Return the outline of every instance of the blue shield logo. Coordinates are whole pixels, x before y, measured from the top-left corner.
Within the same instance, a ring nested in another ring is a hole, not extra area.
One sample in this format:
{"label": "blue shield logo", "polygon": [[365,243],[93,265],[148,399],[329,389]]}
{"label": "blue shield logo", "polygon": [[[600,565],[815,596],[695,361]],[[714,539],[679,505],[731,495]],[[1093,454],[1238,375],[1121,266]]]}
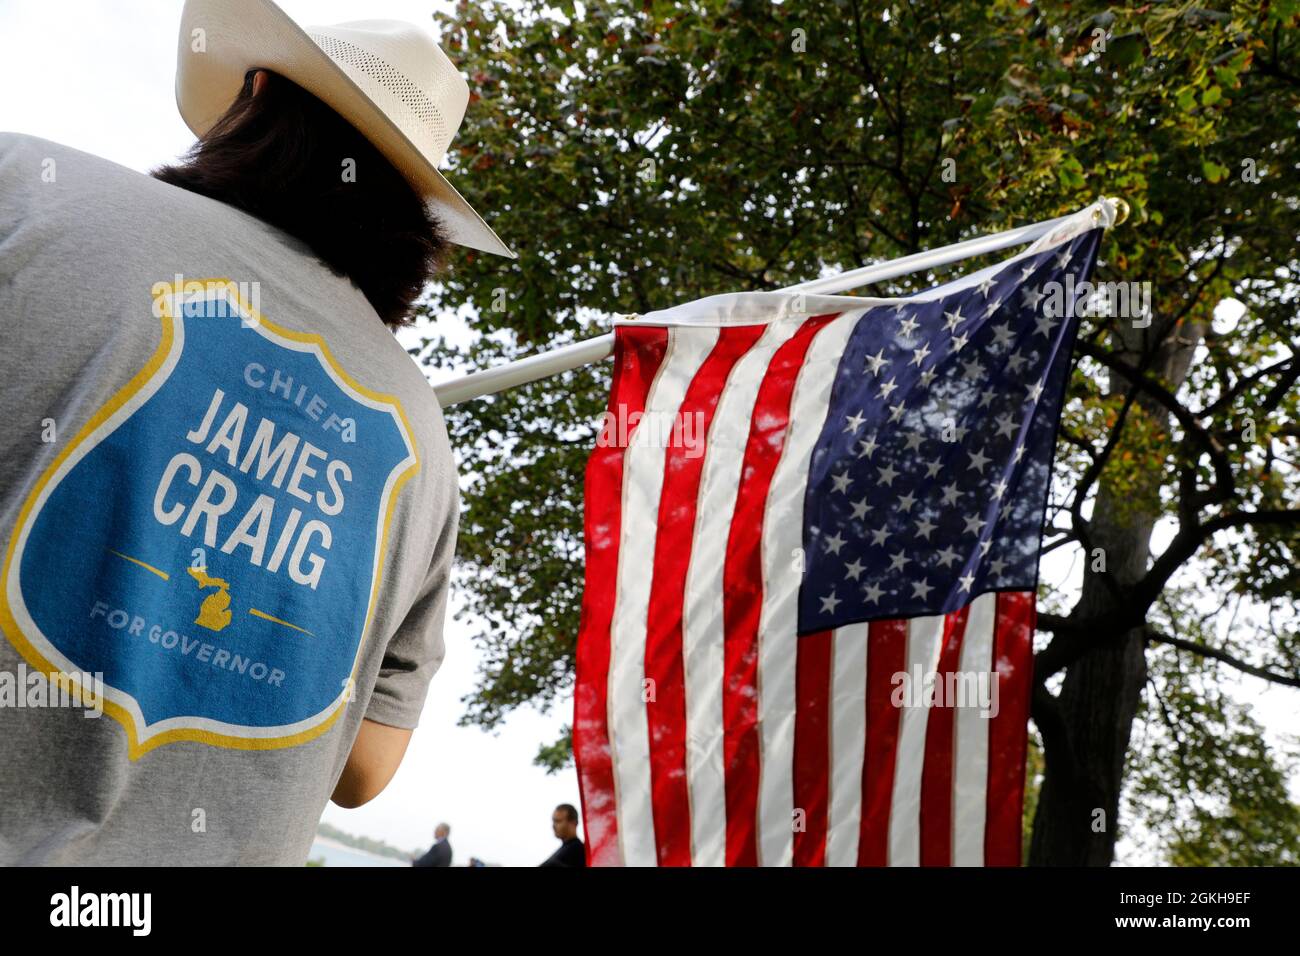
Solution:
{"label": "blue shield logo", "polygon": [[397,400],[368,390],[348,377],[318,336],[285,330],[258,314],[228,279],[155,287],[155,311],[163,325],[162,343],[148,364],[70,441],[32,491],[19,516],[5,562],[2,616],[8,636],[29,661],[49,673],[103,673],[105,709],[126,727],[132,759],[159,745],[185,739],[247,749],[293,746],[326,732],[352,695],[352,680],[378,591],[389,521],[398,492],[420,465],[411,431]]}

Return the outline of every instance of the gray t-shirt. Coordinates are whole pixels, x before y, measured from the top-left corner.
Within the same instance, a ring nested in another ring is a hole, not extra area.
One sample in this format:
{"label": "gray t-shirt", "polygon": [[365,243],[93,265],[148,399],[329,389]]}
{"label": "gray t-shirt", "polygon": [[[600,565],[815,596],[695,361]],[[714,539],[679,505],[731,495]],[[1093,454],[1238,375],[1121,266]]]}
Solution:
{"label": "gray t-shirt", "polygon": [[0,132],[0,543],[4,546],[0,616],[0,864],[304,864],[318,820],[346,762],[362,719],[413,729],[444,651],[443,628],[458,509],[455,468],[438,403],[420,371],[356,287],[321,264],[303,243],[239,210],[82,152],[34,137]]}

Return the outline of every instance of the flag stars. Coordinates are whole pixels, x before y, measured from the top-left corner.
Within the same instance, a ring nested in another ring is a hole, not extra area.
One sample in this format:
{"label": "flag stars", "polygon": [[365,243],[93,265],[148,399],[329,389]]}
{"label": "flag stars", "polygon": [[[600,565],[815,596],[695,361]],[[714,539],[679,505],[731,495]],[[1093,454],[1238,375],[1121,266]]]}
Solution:
{"label": "flag stars", "polygon": [[[835,391],[816,459],[827,518],[807,530],[813,555],[802,611],[830,626],[845,615],[897,616],[951,597],[965,605],[980,591],[1016,585],[1039,528],[1022,473],[1030,458],[1036,462],[1049,437],[1050,423],[1039,421],[1045,398],[1055,402],[1062,370],[1053,351],[1072,327],[1068,311],[1055,307],[1058,246],[967,281],[958,294],[904,307],[898,299],[872,312],[879,321],[861,330],[869,347],[854,349],[853,389]],[[1084,256],[1078,252],[1071,263],[1076,270]]]}
{"label": "flag stars", "polygon": [[1013,342],[1014,337],[1010,327],[1006,322],[993,327],[992,331],[994,338],[992,344],[997,347],[1009,346]]}
{"label": "flag stars", "polygon": [[1051,336],[1054,328],[1058,323],[1054,317],[1046,315],[1035,318],[1035,325],[1034,336],[1041,334],[1050,341]]}

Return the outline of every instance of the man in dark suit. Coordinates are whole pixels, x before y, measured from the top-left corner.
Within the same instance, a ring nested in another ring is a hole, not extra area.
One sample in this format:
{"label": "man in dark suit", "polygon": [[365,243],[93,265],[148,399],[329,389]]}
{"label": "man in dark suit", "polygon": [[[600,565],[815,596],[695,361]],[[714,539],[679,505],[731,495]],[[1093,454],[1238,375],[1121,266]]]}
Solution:
{"label": "man in dark suit", "polygon": [[449,824],[441,823],[434,830],[435,842],[428,852],[412,863],[414,867],[450,867],[452,862],[452,849],[447,838],[450,831]]}
{"label": "man in dark suit", "polygon": [[544,867],[585,867],[586,863],[584,844],[577,835],[579,818],[577,809],[569,804],[560,804],[553,812],[552,819],[553,831],[556,837],[562,841],[561,845],[554,854],[540,865]]}

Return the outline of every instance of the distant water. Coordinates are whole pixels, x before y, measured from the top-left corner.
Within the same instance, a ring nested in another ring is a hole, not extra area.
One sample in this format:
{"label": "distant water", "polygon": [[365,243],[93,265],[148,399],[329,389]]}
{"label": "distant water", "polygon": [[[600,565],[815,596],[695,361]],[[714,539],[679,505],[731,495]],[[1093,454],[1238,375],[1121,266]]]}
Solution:
{"label": "distant water", "polygon": [[324,859],[325,867],[367,867],[407,866],[411,864],[394,858],[382,856],[346,846],[317,836],[313,843],[308,857],[309,861]]}

